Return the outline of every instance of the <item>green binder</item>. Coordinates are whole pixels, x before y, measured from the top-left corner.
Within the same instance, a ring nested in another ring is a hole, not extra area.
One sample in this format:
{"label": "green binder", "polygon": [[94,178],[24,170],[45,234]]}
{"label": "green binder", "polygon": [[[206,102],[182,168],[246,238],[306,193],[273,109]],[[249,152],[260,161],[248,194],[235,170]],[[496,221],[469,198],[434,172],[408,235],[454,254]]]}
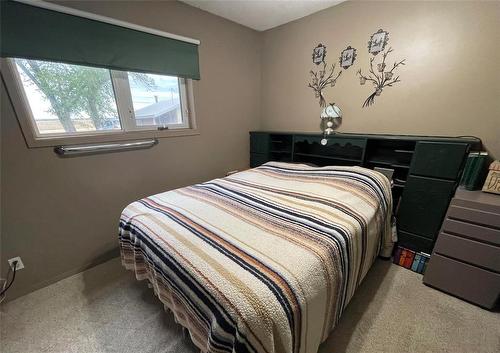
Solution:
{"label": "green binder", "polygon": [[476,162],[477,162],[477,157],[479,156],[479,152],[470,152],[468,156],[464,169],[461,181],[460,180],[460,185],[467,186],[471,177],[472,171]]}
{"label": "green binder", "polygon": [[484,174],[485,167],[485,163],[488,156],[488,152],[480,152],[476,157],[471,167],[470,175],[464,187],[468,190],[475,190],[480,188]]}

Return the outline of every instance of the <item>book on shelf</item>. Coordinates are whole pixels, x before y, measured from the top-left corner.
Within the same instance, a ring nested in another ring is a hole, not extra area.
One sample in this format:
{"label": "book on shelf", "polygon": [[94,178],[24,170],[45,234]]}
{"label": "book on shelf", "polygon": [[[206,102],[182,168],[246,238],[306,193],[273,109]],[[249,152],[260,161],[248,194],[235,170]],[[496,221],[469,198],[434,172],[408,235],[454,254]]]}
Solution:
{"label": "book on shelf", "polygon": [[474,190],[478,189],[481,185],[483,180],[485,168],[485,164],[488,158],[488,152],[483,151],[481,152],[471,152],[468,156],[464,168],[461,180],[460,181],[460,185],[465,187],[468,190]]}
{"label": "book on shelf", "polygon": [[421,257],[421,258],[417,267],[417,268],[416,272],[421,273],[423,273],[423,269],[425,262],[425,258]]}
{"label": "book on shelf", "polygon": [[478,152],[472,152],[468,154],[465,165],[463,171],[462,176],[459,183],[461,186],[465,186],[469,179],[470,171],[472,162],[474,159],[478,154]]}
{"label": "book on shelf", "polygon": [[420,262],[421,258],[421,257],[420,253],[416,253],[411,268],[412,271],[417,272],[418,266]]}
{"label": "book on shelf", "polygon": [[404,267],[404,262],[406,257],[407,249],[405,249],[403,248],[401,252],[400,258],[399,259],[399,263],[398,263],[399,265]]}
{"label": "book on shelf", "polygon": [[401,255],[402,248],[398,246],[395,250],[393,259],[393,263],[398,264],[399,264],[399,260]]}
{"label": "book on shelf", "polygon": [[393,263],[400,266],[404,267],[418,273],[424,273],[425,269],[430,258],[429,254],[421,252],[416,252],[412,250],[404,248],[405,247],[398,246],[394,253]]}
{"label": "book on shelf", "polygon": [[426,253],[420,253],[421,257],[420,264],[419,264],[417,272],[422,274],[424,273],[427,266],[428,262],[430,258],[430,255]]}
{"label": "book on shelf", "polygon": [[406,253],[406,255],[403,266],[408,269],[411,269],[412,264],[414,259],[415,253],[415,252],[411,250],[407,250]]}
{"label": "book on shelf", "polygon": [[465,188],[469,190],[475,190],[480,188],[483,182],[483,178],[485,173],[485,164],[488,158],[488,152],[480,152],[476,158],[473,167],[471,167],[471,174],[468,181],[465,185]]}

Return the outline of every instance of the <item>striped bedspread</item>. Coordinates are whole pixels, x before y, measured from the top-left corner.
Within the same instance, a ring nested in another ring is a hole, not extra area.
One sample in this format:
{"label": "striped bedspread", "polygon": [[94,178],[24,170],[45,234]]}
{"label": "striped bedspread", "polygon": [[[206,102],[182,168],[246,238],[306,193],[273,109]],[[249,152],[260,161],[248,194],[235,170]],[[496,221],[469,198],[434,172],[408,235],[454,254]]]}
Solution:
{"label": "striped bedspread", "polygon": [[312,167],[300,164],[269,162],[259,167],[223,178],[151,196],[135,202],[126,207],[121,216],[119,237],[122,260],[125,267],[134,271],[138,280],[148,279],[158,297],[174,314],[177,322],[187,328],[194,343],[203,352],[314,353],[336,325],[343,311],[378,254],[392,245],[390,226],[392,201],[389,181],[381,173],[359,167]]}

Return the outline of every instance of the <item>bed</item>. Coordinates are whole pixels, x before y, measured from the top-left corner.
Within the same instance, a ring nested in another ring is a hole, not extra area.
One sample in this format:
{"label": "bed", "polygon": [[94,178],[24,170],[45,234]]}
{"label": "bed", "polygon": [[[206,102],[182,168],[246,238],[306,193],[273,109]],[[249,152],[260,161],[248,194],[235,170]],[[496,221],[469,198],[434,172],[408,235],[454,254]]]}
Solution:
{"label": "bed", "polygon": [[148,279],[156,295],[179,323],[187,329],[194,344],[203,352],[315,353],[337,323],[346,306],[378,255],[389,256],[392,248],[391,225],[392,199],[389,181],[379,172],[359,167],[316,167],[300,164],[269,162],[259,167],[207,182],[154,195],[132,203],[124,209],[120,219],[119,238],[122,262],[127,269],[133,270],[138,280]]}

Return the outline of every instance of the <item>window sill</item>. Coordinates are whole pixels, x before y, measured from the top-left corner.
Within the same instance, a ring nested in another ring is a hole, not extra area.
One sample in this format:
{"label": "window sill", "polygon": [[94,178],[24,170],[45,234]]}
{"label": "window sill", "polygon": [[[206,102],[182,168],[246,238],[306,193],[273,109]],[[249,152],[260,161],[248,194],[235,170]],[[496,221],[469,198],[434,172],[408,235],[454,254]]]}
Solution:
{"label": "window sill", "polygon": [[158,130],[134,131],[125,132],[123,131],[98,134],[79,135],[77,136],[45,137],[25,136],[27,144],[29,148],[52,147],[63,145],[72,145],[114,142],[143,139],[154,138],[160,139],[173,137],[192,136],[201,134],[197,128],[188,128],[186,129]]}

